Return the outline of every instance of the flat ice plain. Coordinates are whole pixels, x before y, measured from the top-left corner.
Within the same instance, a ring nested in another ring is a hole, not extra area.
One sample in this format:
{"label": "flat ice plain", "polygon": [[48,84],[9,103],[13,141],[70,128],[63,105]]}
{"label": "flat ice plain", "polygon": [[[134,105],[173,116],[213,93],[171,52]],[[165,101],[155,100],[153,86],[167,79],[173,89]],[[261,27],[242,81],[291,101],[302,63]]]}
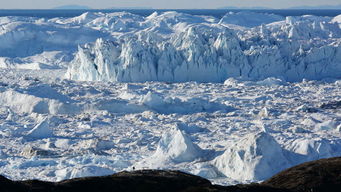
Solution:
{"label": "flat ice plain", "polygon": [[54,181],[77,177],[106,175],[125,170],[154,168],[159,169],[177,169],[207,178],[214,182],[227,185],[237,183],[263,180],[284,169],[306,161],[341,155],[341,17],[319,17],[313,16],[287,17],[249,12],[229,13],[220,20],[210,16],[195,16],[175,12],[155,13],[147,17],[122,12],[118,13],[86,13],[78,17],[45,19],[22,17],[0,17],[0,174],[16,180],[31,179]]}

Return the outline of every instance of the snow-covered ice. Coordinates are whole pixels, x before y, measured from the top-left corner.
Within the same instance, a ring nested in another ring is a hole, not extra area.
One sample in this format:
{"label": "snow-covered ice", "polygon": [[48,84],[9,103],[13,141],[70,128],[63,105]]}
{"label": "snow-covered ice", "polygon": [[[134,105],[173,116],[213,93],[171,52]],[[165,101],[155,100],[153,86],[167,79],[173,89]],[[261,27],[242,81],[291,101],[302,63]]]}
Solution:
{"label": "snow-covered ice", "polygon": [[122,12],[118,13],[86,13],[78,17],[45,19],[18,17],[0,17],[0,174],[13,179],[39,179],[54,181],[85,176],[107,175],[124,170],[156,168],[161,169],[178,169],[208,178],[215,183],[228,184],[263,180],[284,169],[306,161],[341,155],[341,41],[340,16],[333,18],[308,15],[284,18],[274,15],[255,13],[229,13],[220,20],[209,16],[196,16],[174,12],[154,13],[147,17]]}

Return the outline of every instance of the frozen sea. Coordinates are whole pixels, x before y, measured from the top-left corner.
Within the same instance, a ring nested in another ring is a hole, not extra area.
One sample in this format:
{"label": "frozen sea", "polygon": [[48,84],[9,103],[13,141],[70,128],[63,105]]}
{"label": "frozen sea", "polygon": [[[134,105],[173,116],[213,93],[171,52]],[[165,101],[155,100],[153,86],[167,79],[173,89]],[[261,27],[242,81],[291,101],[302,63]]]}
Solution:
{"label": "frozen sea", "polygon": [[125,170],[140,169],[177,169],[207,178],[216,183],[228,185],[237,183],[262,181],[286,168],[308,161],[341,155],[341,16],[339,10],[262,10],[239,11],[215,10],[124,10],[0,10],[0,96],[0,174],[15,180],[36,179],[55,181],[78,177],[106,175]]}

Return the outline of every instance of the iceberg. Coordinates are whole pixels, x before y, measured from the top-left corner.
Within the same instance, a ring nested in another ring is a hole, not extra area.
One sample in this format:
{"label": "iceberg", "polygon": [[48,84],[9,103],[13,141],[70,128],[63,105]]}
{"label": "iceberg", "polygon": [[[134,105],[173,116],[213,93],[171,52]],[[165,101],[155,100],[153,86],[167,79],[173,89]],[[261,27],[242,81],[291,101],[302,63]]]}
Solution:
{"label": "iceberg", "polygon": [[152,156],[148,157],[140,162],[138,162],[135,166],[139,168],[143,168],[147,167],[156,168],[164,167],[171,163],[179,164],[185,162],[191,162],[204,157],[205,151],[195,144],[192,141],[189,136],[176,127],[172,130],[163,134],[158,144],[157,148],[155,152]]}
{"label": "iceberg", "polygon": [[265,132],[261,132],[256,134],[249,134],[243,138],[233,146],[228,147],[222,155],[213,160],[213,165],[215,165],[220,172],[222,172],[226,176],[239,181],[257,180],[259,181],[265,179],[286,168],[290,167],[290,164],[286,157],[282,148],[281,147],[272,136]]}

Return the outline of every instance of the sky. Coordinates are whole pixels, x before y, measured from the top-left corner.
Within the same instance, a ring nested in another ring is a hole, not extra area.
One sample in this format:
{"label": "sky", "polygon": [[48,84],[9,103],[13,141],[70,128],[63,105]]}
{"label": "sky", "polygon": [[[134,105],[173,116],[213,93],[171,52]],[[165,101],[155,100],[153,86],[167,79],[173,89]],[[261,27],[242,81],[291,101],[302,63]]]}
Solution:
{"label": "sky", "polygon": [[311,6],[326,5],[341,5],[341,0],[0,0],[0,9],[47,9],[65,5],[79,5],[86,6],[97,9],[101,9],[117,7],[151,7],[157,9],[187,9],[206,8],[206,9],[213,8],[211,9],[228,6],[243,7],[258,7],[281,8],[285,8],[297,6],[303,6],[307,5]]}

